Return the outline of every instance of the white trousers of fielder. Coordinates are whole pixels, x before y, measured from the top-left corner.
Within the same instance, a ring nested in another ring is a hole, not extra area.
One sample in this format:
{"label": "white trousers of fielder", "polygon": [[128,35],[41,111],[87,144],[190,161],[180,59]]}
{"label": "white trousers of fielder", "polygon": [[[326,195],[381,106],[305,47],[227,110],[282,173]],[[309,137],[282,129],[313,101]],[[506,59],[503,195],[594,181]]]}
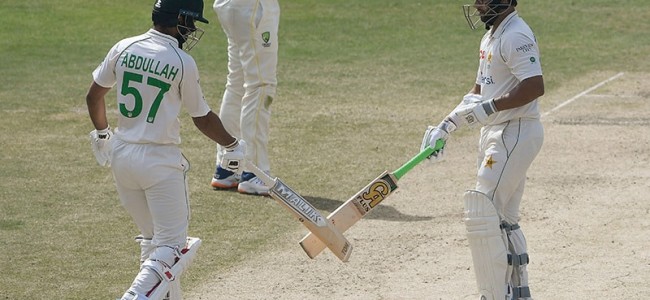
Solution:
{"label": "white trousers of fielder", "polygon": [[[227,131],[237,137],[244,139],[247,143],[247,149],[246,158],[265,171],[270,171],[270,164],[268,156],[268,147],[271,110],[271,104],[276,95],[277,77],[278,33],[280,17],[280,8],[277,0],[216,0],[213,6],[228,41],[228,72],[226,87],[222,101],[219,115]],[[221,146],[217,146],[217,165],[221,160]]]}

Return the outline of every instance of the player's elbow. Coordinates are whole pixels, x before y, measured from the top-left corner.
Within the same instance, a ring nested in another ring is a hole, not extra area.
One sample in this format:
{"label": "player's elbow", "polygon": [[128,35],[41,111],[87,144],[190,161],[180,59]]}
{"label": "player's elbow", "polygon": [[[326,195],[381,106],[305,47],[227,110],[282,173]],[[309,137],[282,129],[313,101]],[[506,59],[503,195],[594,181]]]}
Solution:
{"label": "player's elbow", "polygon": [[209,113],[205,116],[197,117],[193,117],[192,120],[195,126],[201,131],[202,131],[206,130],[209,126],[210,122],[209,117]]}

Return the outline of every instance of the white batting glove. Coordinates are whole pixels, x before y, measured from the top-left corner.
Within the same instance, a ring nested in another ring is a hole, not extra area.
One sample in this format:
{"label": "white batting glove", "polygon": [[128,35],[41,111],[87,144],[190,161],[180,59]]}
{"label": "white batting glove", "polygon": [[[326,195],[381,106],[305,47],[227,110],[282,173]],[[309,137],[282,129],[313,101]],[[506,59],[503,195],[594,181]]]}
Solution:
{"label": "white batting glove", "polygon": [[[450,126],[456,127],[452,124],[450,124],[448,120],[444,120],[438,127],[428,126],[423,137],[420,149],[421,152],[427,147],[435,148],[438,140],[446,141],[449,135]],[[431,162],[439,162],[444,160],[444,145],[441,149],[436,151],[426,158]]]}
{"label": "white batting glove", "polygon": [[483,101],[482,96],[479,94],[469,93],[463,96],[462,104],[466,104],[464,105],[479,103]]}
{"label": "white batting glove", "polygon": [[91,142],[91,148],[98,164],[103,167],[110,167],[111,163],[111,158],[112,148],[110,144],[110,140],[113,134],[109,126],[105,129],[101,130],[94,130],[89,133],[90,138]]}
{"label": "white batting glove", "polygon": [[240,139],[229,145],[222,147],[224,148],[222,158],[220,165],[222,169],[223,168],[241,175],[243,168],[246,151],[246,142]]}
{"label": "white batting glove", "polygon": [[453,111],[446,119],[449,120],[455,124],[459,129],[464,125],[468,125],[473,128],[476,124],[487,125],[487,120],[489,116],[496,112],[496,108],[494,104],[494,99],[484,101],[471,103],[469,104],[462,104]]}

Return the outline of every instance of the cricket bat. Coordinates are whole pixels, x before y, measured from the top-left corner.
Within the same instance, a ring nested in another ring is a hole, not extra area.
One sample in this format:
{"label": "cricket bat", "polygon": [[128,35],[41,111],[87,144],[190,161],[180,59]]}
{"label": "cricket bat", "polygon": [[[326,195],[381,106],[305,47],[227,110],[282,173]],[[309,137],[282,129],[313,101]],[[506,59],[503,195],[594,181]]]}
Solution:
{"label": "cricket bat", "polygon": [[[443,148],[446,143],[441,139],[436,142],[435,148],[428,147],[412,158],[406,163],[392,173],[385,171],[356,194],[340,206],[327,217],[328,221],[339,231],[343,233],[367,214],[397,189],[397,182],[409,171],[433,153]],[[300,244],[308,256],[313,259],[325,249],[326,245],[317,237],[309,233],[300,241]]]}
{"label": "cricket bat", "polygon": [[294,191],[278,178],[273,178],[261,170],[250,161],[246,160],[246,167],[265,183],[264,184],[270,188],[269,195],[290,212],[310,231],[310,236],[313,236],[323,247],[321,251],[326,247],[330,249],[341,261],[347,262],[352,252],[352,246],[349,242],[335,226],[321,215],[320,212],[299,194]]}

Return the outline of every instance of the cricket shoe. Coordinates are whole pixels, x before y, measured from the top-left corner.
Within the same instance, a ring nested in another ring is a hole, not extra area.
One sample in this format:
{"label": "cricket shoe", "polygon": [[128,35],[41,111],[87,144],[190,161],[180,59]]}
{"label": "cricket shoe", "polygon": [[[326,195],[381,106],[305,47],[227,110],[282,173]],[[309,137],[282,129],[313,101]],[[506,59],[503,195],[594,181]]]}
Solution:
{"label": "cricket shoe", "polygon": [[244,194],[256,195],[269,196],[269,190],[270,188],[265,185],[259,178],[252,173],[248,172],[243,172],[241,179],[238,186],[238,192]]}
{"label": "cricket shoe", "polygon": [[222,168],[218,166],[213,177],[211,181],[211,186],[216,190],[230,189],[237,188],[240,180],[240,176],[235,173],[228,170]]}

